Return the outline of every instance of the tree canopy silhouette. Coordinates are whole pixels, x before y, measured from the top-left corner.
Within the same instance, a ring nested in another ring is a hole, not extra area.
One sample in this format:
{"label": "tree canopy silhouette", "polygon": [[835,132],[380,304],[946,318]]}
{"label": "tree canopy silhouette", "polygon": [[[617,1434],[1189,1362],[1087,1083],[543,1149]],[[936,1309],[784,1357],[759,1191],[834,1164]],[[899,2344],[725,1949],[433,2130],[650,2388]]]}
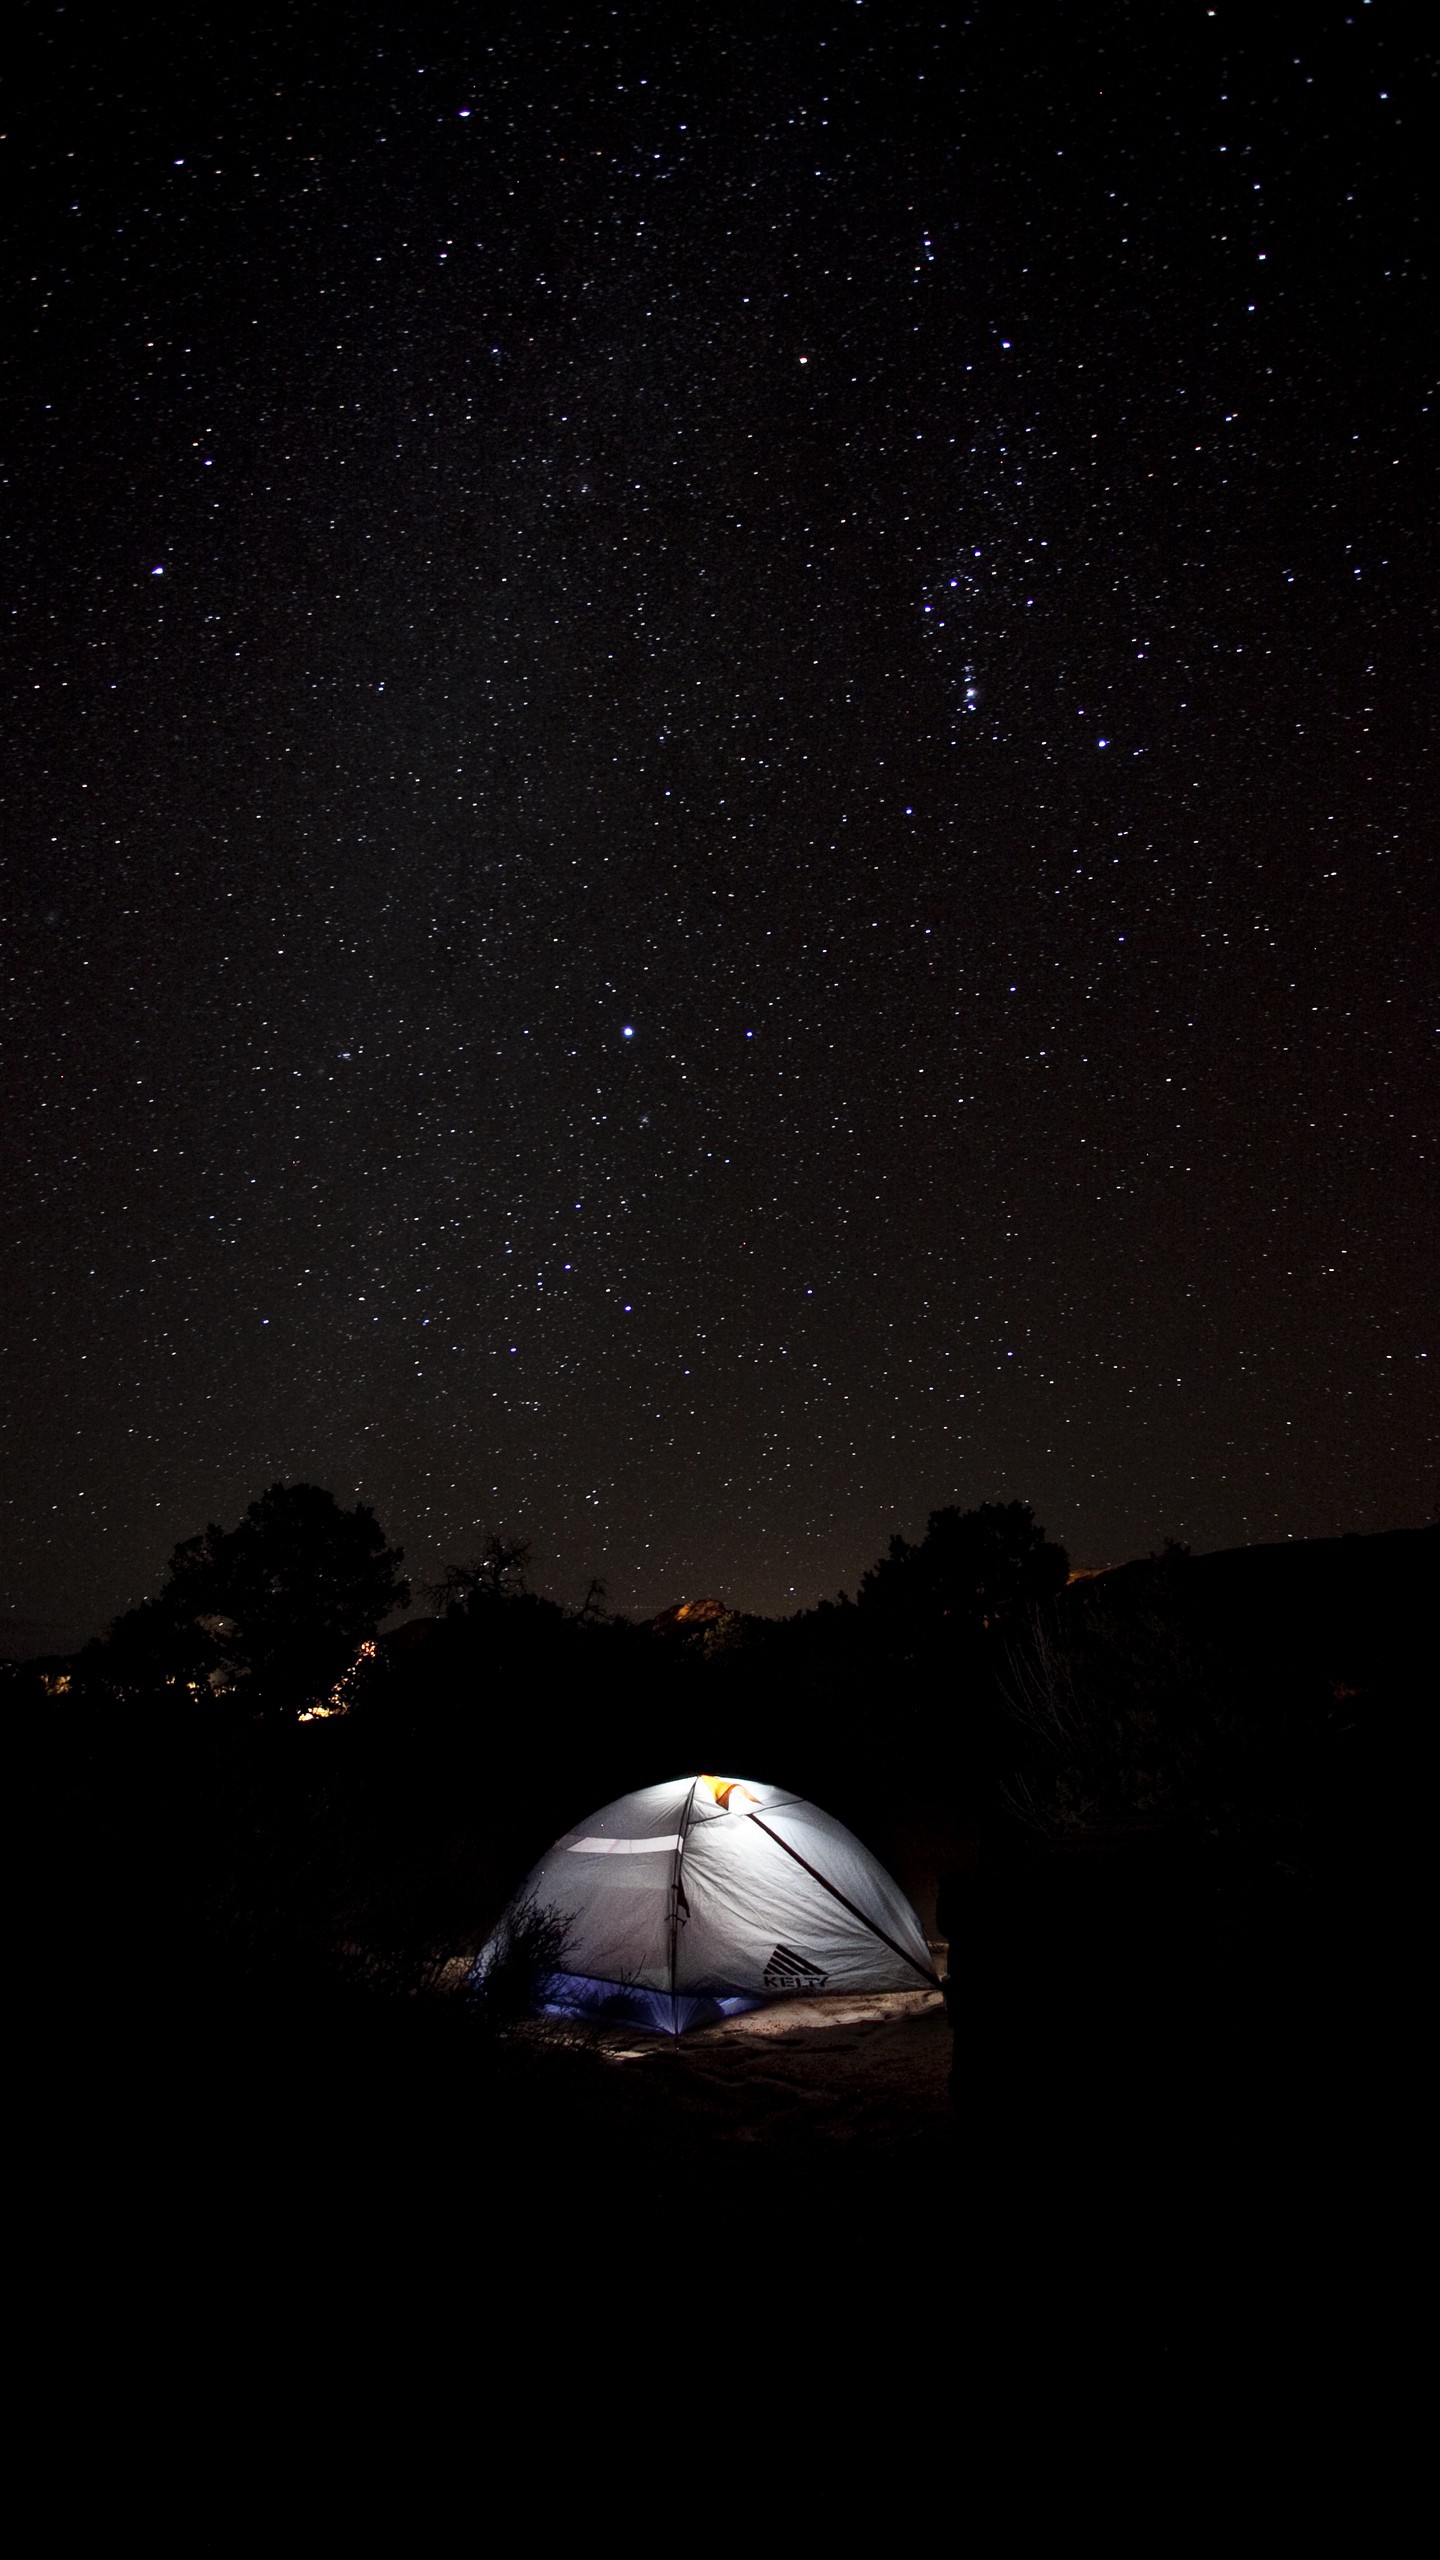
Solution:
{"label": "tree canopy silhouette", "polygon": [[115,1623],[107,1652],[121,1679],[206,1682],[213,1688],[242,1690],[248,1703],[270,1714],[290,1715],[331,1688],[390,1610],[408,1604],[409,1588],[399,1574],[402,1552],[388,1546],[373,1510],[362,1504],[347,1512],[330,1492],[313,1485],[275,1483],[230,1531],[211,1523],[202,1533],[175,1546],[160,1593]]}
{"label": "tree canopy silhouette", "polygon": [[472,1617],[496,1601],[529,1597],[527,1576],[532,1554],[530,1542],[491,1532],[481,1557],[450,1567],[442,1581],[429,1587],[429,1595],[447,1619]]}
{"label": "tree canopy silhouette", "polygon": [[888,1554],[862,1577],[856,1604],[874,1620],[919,1637],[949,1636],[972,1640],[1011,1627],[1027,1609],[1054,1596],[1066,1583],[1069,1559],[1063,1547],[1049,1540],[1028,1504],[987,1503],[967,1512],[953,1505],[932,1512],[920,1543],[892,1536]]}

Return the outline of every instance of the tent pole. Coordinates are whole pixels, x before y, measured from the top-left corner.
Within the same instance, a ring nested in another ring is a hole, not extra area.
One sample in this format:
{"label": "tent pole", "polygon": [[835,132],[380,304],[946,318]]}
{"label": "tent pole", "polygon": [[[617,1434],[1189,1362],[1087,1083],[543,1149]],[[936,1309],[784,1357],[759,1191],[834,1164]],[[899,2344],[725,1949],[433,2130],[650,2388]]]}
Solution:
{"label": "tent pole", "polygon": [[813,1865],[756,1814],[745,1817],[753,1822],[869,1931],[932,1987],[938,1987],[939,1977],[931,1970],[921,1967],[913,1957],[862,1911]]}

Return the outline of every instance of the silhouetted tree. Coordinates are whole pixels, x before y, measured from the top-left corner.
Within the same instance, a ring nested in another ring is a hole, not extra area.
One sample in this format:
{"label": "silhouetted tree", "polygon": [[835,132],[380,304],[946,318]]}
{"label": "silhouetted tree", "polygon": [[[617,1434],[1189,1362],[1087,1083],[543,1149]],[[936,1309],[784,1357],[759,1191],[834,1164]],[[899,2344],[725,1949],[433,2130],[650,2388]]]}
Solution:
{"label": "silhouetted tree", "polygon": [[919,1544],[892,1536],[888,1554],[863,1576],[856,1605],[871,1618],[919,1640],[944,1636],[972,1641],[1015,1625],[1024,1612],[1053,1597],[1066,1583],[1069,1562],[1064,1548],[1047,1539],[1029,1504],[986,1504],[965,1513],[953,1505],[933,1512]]}
{"label": "silhouetted tree", "polygon": [[174,1549],[161,1592],[116,1622],[107,1648],[109,1670],[125,1684],[186,1683],[240,1691],[249,1705],[286,1716],[328,1691],[389,1612],[408,1603],[409,1587],[398,1574],[403,1554],[388,1545],[372,1510],[364,1504],[345,1511],[330,1492],[311,1484],[275,1485],[253,1503],[234,1530],[213,1525]]}
{"label": "silhouetted tree", "polygon": [[440,1583],[430,1586],[430,1595],[447,1618],[467,1617],[496,1601],[528,1596],[527,1574],[532,1554],[530,1543],[491,1533],[480,1558],[450,1567]]}
{"label": "silhouetted tree", "polygon": [[146,1600],[115,1621],[105,1640],[91,1644],[82,1660],[89,1677],[128,1690],[153,1690],[168,1686],[229,1688],[233,1675],[223,1667],[223,1648],[203,1616],[192,1616],[167,1585],[161,1594]]}

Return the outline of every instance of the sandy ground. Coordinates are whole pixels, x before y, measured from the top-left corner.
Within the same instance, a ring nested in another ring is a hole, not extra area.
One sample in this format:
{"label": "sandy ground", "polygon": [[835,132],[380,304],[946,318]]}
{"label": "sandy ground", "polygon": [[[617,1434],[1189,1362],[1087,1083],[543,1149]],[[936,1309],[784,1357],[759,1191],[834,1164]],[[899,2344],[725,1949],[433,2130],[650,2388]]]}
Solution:
{"label": "sandy ground", "polygon": [[930,2148],[948,2137],[951,2039],[938,1990],[878,1996],[830,1995],[780,2002],[673,2040],[617,2028],[584,2029],[577,2041],[604,2067],[601,2109],[618,2132],[622,2119],[642,2143],[715,2146]]}

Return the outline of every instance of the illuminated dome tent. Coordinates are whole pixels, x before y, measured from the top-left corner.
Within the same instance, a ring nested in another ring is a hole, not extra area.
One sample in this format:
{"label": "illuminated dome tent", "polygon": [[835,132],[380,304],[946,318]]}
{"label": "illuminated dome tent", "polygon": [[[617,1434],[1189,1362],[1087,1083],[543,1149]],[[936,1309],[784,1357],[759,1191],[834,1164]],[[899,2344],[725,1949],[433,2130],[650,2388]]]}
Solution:
{"label": "illuminated dome tent", "polygon": [[567,1925],[566,1972],[549,1975],[540,1986],[540,2006],[551,2014],[601,2015],[675,2034],[772,1999],[819,1992],[891,1992],[937,1982],[925,1939],[912,1907],[877,1860],[841,1823],[793,1793],[760,1784],[706,1775],[676,1779],[623,1796],[562,1837],[529,1875],[476,1965],[481,1980],[504,1942],[508,1920],[528,1909],[555,1911]]}

